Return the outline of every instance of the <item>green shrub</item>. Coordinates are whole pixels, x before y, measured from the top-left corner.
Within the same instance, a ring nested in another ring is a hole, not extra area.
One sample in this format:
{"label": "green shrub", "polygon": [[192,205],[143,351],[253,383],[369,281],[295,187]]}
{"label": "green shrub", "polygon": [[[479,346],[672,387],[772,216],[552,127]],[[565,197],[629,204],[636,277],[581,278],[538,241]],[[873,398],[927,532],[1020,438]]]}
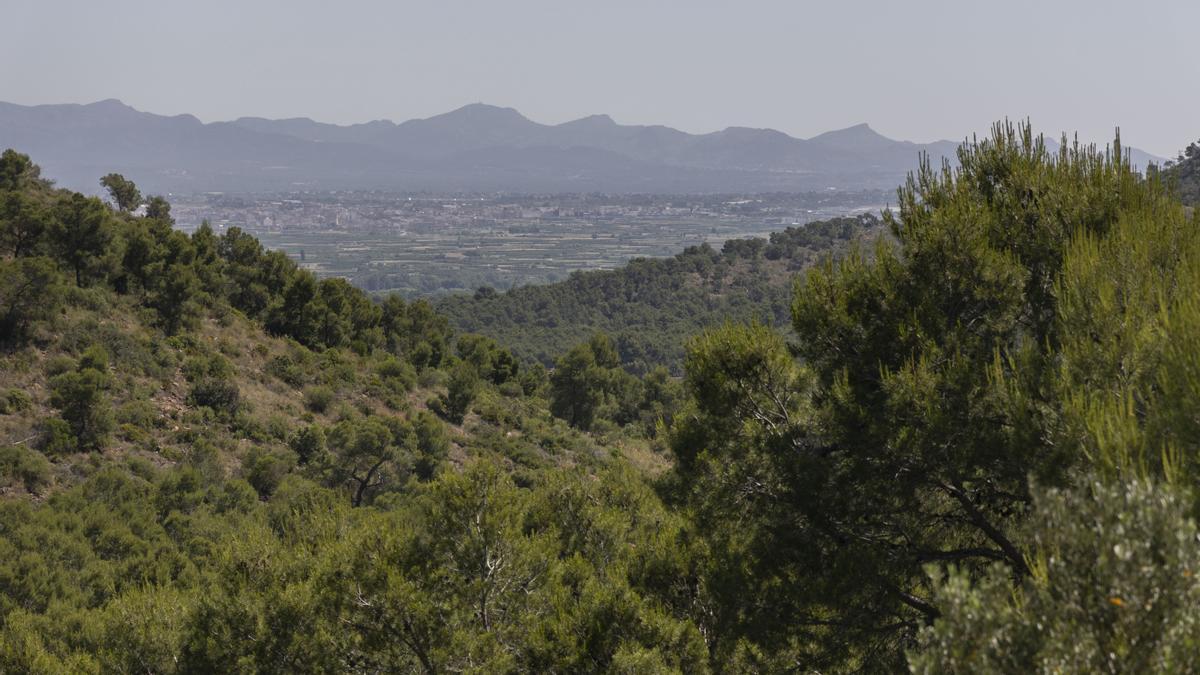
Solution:
{"label": "green shrub", "polygon": [[445,380],[444,372],[433,369],[427,369],[420,372],[417,382],[420,387],[427,389],[441,386]]}
{"label": "green shrub", "polygon": [[240,410],[231,421],[231,430],[240,437],[259,443],[269,443],[272,439],[266,425],[260,419],[244,410]]}
{"label": "green shrub", "polygon": [[233,513],[249,513],[259,500],[259,495],[254,486],[244,479],[236,478],[227,481],[216,488],[213,500],[214,509],[220,514]]}
{"label": "green shrub", "polygon": [[416,416],[412,423],[416,444],[416,451],[414,461],[414,471],[419,478],[426,481],[432,478],[440,464],[444,461],[448,454],[450,446],[450,440],[446,427],[436,416],[422,410]]}
{"label": "green shrub", "polygon": [[299,464],[305,465],[321,457],[326,452],[326,439],[323,429],[318,425],[311,425],[298,430],[289,440],[288,445],[297,456]]}
{"label": "green shrub", "polygon": [[287,451],[273,451],[256,447],[250,450],[243,462],[243,472],[245,480],[256,490],[259,496],[265,499],[271,496],[276,490],[283,479],[296,465],[297,458],[295,454]]}
{"label": "green shrub", "polygon": [[266,431],[271,438],[278,441],[287,441],[289,434],[291,425],[291,421],[286,417],[279,415],[273,415],[268,417],[264,425]]}
{"label": "green shrub", "polygon": [[53,377],[75,369],[76,363],[75,359],[65,355],[58,355],[48,360],[45,365],[45,372],[48,377]]}
{"label": "green shrub", "polygon": [[207,407],[219,413],[232,414],[238,410],[240,405],[240,392],[236,383],[230,379],[214,377],[202,377],[193,382],[189,391],[189,402],[196,406]]}
{"label": "green shrub", "polygon": [[160,411],[151,401],[143,399],[129,401],[117,408],[114,415],[118,424],[133,426],[148,430],[161,425]]}
{"label": "green shrub", "polygon": [[304,394],[305,407],[309,410],[315,413],[325,413],[333,402],[336,395],[331,388],[324,386],[316,386],[307,389]]}
{"label": "green shrub", "polygon": [[16,389],[9,389],[0,396],[0,414],[12,414],[25,411],[32,407],[32,400],[30,396],[22,390]]}
{"label": "green shrub", "polygon": [[1032,517],[1027,525],[1035,549],[1029,557],[1033,575],[1014,588],[1011,575],[998,570],[982,578],[973,578],[965,569],[945,574],[933,569],[934,577],[941,578],[936,597],[942,616],[921,633],[921,649],[910,654],[911,670],[916,673],[1200,673],[1195,657],[1200,650],[1200,578],[1196,574],[1200,561],[1196,522],[1190,516],[1194,499],[1185,491],[1171,485],[1119,480],[1112,484],[1096,482],[1066,491],[1035,489]]}
{"label": "green shrub", "polygon": [[320,354],[316,366],[326,382],[334,383],[339,382],[351,384],[358,380],[358,365],[356,359],[339,349],[328,349]]}
{"label": "green shrub", "polygon": [[69,424],[64,420],[57,418],[48,418],[41,422],[39,429],[38,447],[47,456],[60,456],[72,452],[77,446]]}
{"label": "green shrub", "polygon": [[61,373],[50,380],[51,395],[50,404],[59,410],[62,420],[66,422],[79,451],[102,449],[114,425],[112,409],[106,392],[112,382],[108,372],[107,355],[100,347],[94,347],[87,350],[81,357],[74,371]]}
{"label": "green shrub", "polygon": [[128,442],[136,444],[144,444],[149,441],[151,437],[145,427],[138,426],[133,424],[124,423],[118,425],[117,430],[118,437]]}
{"label": "green shrub", "polygon": [[266,371],[270,374],[293,387],[297,388],[306,385],[310,380],[310,372],[306,366],[289,355],[279,355],[269,360],[266,366]]}
{"label": "green shrub", "polygon": [[415,369],[408,363],[392,356],[388,356],[376,366],[375,371],[388,389],[395,393],[402,393],[412,390],[417,382],[417,374]]}
{"label": "green shrub", "polygon": [[0,447],[0,476],[9,481],[21,484],[27,492],[36,494],[51,483],[51,465],[41,453],[19,445]]}
{"label": "green shrub", "polygon": [[457,424],[462,422],[477,394],[481,383],[479,376],[474,366],[466,362],[460,362],[451,372],[447,385],[448,391],[440,400],[439,410],[441,415],[451,422]]}

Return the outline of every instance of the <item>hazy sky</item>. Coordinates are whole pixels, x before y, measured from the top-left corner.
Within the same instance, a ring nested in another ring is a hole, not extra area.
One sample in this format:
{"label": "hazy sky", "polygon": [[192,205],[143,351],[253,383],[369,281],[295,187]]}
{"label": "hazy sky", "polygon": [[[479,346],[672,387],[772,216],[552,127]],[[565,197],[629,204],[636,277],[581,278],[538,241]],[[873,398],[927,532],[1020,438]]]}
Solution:
{"label": "hazy sky", "polygon": [[0,0],[0,100],[25,104],[120,99],[140,109],[163,114],[193,113],[207,122],[247,115],[274,117],[303,116],[337,123],[425,117],[478,101],[517,108],[536,121],[554,123],[602,112],[623,123],[663,123],[697,133],[732,125],[772,127],[803,137],[865,121],[885,135],[910,140],[960,139],[1002,117],[1029,118],[1044,132],[1077,131],[1087,140],[1108,140],[1117,125],[1128,143],[1168,156],[1200,135],[1200,0],[885,0],[767,1],[645,0]]}

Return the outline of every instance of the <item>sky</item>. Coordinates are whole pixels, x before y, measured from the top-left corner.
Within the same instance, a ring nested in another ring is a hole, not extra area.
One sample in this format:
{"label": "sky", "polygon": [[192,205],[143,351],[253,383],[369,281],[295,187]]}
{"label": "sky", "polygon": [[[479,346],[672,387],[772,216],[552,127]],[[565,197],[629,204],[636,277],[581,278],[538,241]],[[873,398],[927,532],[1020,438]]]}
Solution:
{"label": "sky", "polygon": [[1194,0],[821,0],[589,0],[0,0],[0,100],[22,104],[88,102],[115,97],[139,109],[162,114],[193,114],[207,122],[244,116],[303,117],[343,124],[373,120],[427,117],[476,101],[515,108],[536,121],[552,124],[602,112],[625,124],[665,124],[694,133],[732,126],[771,127],[802,138],[864,122],[889,137],[923,142],[984,133],[996,119],[1030,119],[1039,131],[1077,133],[1086,141],[1107,142],[1119,126],[1124,142],[1167,157],[1200,136],[1200,1]]}

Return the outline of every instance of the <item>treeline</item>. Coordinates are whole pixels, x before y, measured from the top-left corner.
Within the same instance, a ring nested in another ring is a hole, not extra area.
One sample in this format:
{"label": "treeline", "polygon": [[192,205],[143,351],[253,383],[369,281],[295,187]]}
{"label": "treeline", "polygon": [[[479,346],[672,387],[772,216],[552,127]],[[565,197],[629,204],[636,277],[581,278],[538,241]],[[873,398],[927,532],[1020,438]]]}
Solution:
{"label": "treeline", "polygon": [[[266,251],[257,239],[235,227],[218,237],[206,222],[190,236],[174,228],[169,202],[154,196],[143,202],[135,184],[114,173],[102,179],[116,206],[115,212],[98,198],[52,188],[28,157],[8,149],[0,160],[0,245],[5,256],[0,282],[7,291],[0,321],[5,340],[20,340],[33,319],[54,313],[63,292],[50,270],[65,271],[77,288],[101,286],[139,298],[153,312],[168,336],[195,325],[202,307],[224,304],[262,322],[269,331],[314,348],[348,347],[361,354],[380,347],[408,354],[436,366],[446,349],[447,325],[425,301],[408,304],[396,295],[377,305],[365,293],[340,279],[318,280],[279,251]],[[130,213],[141,206],[145,216]]]}
{"label": "treeline", "polygon": [[1169,161],[1161,170],[1166,182],[1172,185],[1180,198],[1184,203],[1193,206],[1200,206],[1200,143],[1192,143],[1173,161]]}
{"label": "treeline", "polygon": [[827,255],[834,254],[856,240],[880,233],[879,220],[871,214],[810,223],[770,235],[770,239],[728,240],[719,252],[706,244],[692,247],[669,259],[636,259],[614,271],[575,272],[567,280],[553,284],[527,286],[500,293],[483,287],[472,296],[452,296],[437,300],[437,307],[457,329],[492,336],[522,358],[551,366],[556,358],[600,330],[613,338],[621,364],[632,372],[642,375],[661,365],[678,374],[682,367],[684,338],[725,321],[757,321],[786,326],[793,274]]}
{"label": "treeline", "polygon": [[[255,305],[199,284],[175,334],[138,279],[123,287],[125,265],[84,264],[77,289],[73,259],[54,248],[36,264],[64,299],[57,316],[31,315],[5,358],[5,378],[45,379],[54,394],[5,392],[0,422],[45,407],[69,444],[53,451],[14,444],[0,450],[0,470],[12,495],[0,501],[0,670],[18,672],[546,672],[1200,672],[1198,496],[1200,452],[1200,222],[1161,180],[1133,172],[1119,142],[1106,151],[1066,144],[1053,154],[1029,128],[1001,125],[988,139],[962,147],[957,168],[923,166],[898,193],[897,211],[883,215],[886,232],[808,270],[789,294],[790,332],[755,320],[711,328],[686,342],[682,382],[660,368],[638,377],[625,368],[618,339],[589,334],[564,350],[549,373],[524,364],[491,337],[451,335],[434,315],[334,299],[293,276]],[[131,391],[171,409],[187,391],[186,410],[159,427],[153,415],[121,414],[128,432],[178,440],[142,451],[131,440],[79,443],[96,424],[86,413]],[[141,314],[113,330],[87,317],[133,307]],[[156,218],[129,213],[104,215],[117,230]],[[40,257],[7,255],[6,271]],[[50,203],[71,196],[34,186]],[[45,359],[55,344],[71,356]],[[292,416],[259,419],[270,408]]]}

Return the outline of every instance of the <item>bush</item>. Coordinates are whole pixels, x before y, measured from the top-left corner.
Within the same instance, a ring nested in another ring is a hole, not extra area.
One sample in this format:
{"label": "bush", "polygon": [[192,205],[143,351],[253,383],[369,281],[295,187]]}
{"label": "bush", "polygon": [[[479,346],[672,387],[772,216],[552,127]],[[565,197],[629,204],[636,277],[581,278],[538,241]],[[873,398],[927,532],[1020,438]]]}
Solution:
{"label": "bush", "polygon": [[147,430],[157,427],[160,423],[160,412],[151,401],[140,399],[130,401],[119,407],[115,412],[116,421],[120,424],[133,426]]}
{"label": "bush", "polygon": [[245,479],[257,492],[259,496],[265,499],[274,494],[283,479],[292,469],[296,464],[296,456],[289,452],[276,452],[256,447],[250,450],[243,462],[243,471]]}
{"label": "bush", "polygon": [[27,492],[36,494],[49,485],[51,478],[51,465],[42,454],[23,446],[15,445],[0,447],[0,476],[8,481],[20,483]]}
{"label": "bush", "polygon": [[67,425],[76,447],[80,451],[102,449],[114,425],[112,410],[106,391],[110,385],[106,355],[102,349],[94,347],[86,351],[81,357],[75,370],[55,376],[50,382],[51,394],[50,404],[60,410],[61,418]]}
{"label": "bush", "polygon": [[417,383],[417,374],[412,365],[395,357],[388,356],[376,366],[376,372],[388,388],[397,393],[410,391]]}
{"label": "bush", "polygon": [[242,409],[230,420],[230,427],[233,432],[243,438],[259,443],[269,443],[272,439],[266,425],[257,417]]}
{"label": "bush", "polygon": [[193,406],[209,408],[215,412],[229,416],[236,414],[240,408],[241,401],[239,388],[233,378],[233,368],[231,363],[218,353],[210,356],[188,359],[183,368],[184,375],[191,383],[189,394],[189,401]]}
{"label": "bush", "polygon": [[233,414],[240,408],[240,392],[236,383],[230,379],[215,377],[202,377],[193,382],[189,392],[189,401],[192,405],[209,408],[218,413]]}
{"label": "bush", "polygon": [[272,439],[283,442],[287,441],[289,434],[291,423],[289,419],[280,415],[273,415],[268,417],[264,425],[266,431]]}
{"label": "bush", "polygon": [[443,372],[435,369],[427,369],[420,372],[417,382],[420,387],[427,389],[433,388],[442,385],[445,380]]}
{"label": "bush", "polygon": [[480,379],[474,367],[466,362],[461,362],[452,370],[447,384],[448,390],[446,394],[439,399],[438,413],[454,424],[461,424],[477,394],[480,384]]}
{"label": "bush", "polygon": [[225,482],[217,489],[214,499],[214,507],[217,513],[248,513],[259,500],[258,492],[247,480],[236,478]]}
{"label": "bush", "polygon": [[325,386],[316,386],[306,390],[304,394],[305,407],[312,412],[322,414],[326,412],[332,404],[335,397],[333,390]]}
{"label": "bush", "polygon": [[288,354],[276,356],[269,360],[266,366],[266,371],[277,378],[295,388],[303,386],[309,382],[311,370],[305,359]]}
{"label": "bush", "polygon": [[75,449],[76,443],[69,424],[64,420],[57,418],[48,418],[41,422],[39,429],[38,447],[45,455],[54,456],[59,456],[70,453]]}
{"label": "bush", "polygon": [[438,467],[448,454],[450,446],[450,439],[444,424],[432,414],[423,411],[418,413],[413,422],[413,429],[416,441],[416,455],[414,459],[414,471],[420,480],[428,481],[433,477]]}
{"label": "bush", "polygon": [[326,452],[326,440],[324,432],[319,425],[310,425],[299,430],[288,442],[289,446],[297,455],[299,464],[304,465],[321,457]]}
{"label": "bush", "polygon": [[32,405],[32,400],[30,396],[23,391],[16,389],[9,389],[0,396],[0,414],[11,414],[28,410]]}
{"label": "bush", "polygon": [[49,359],[46,363],[44,368],[47,376],[51,378],[75,369],[76,363],[75,359],[65,355],[59,355]]}
{"label": "bush", "polygon": [[1091,672],[1200,673],[1195,657],[1200,651],[1200,548],[1189,495],[1171,486],[1132,481],[1109,484],[1099,482],[1069,491],[1035,491],[1029,535],[1036,548],[1029,561],[1033,576],[1014,589],[1011,575],[995,572],[979,581],[962,572],[952,572],[941,584],[936,597],[942,616],[921,634],[921,649],[909,656],[913,673]]}

